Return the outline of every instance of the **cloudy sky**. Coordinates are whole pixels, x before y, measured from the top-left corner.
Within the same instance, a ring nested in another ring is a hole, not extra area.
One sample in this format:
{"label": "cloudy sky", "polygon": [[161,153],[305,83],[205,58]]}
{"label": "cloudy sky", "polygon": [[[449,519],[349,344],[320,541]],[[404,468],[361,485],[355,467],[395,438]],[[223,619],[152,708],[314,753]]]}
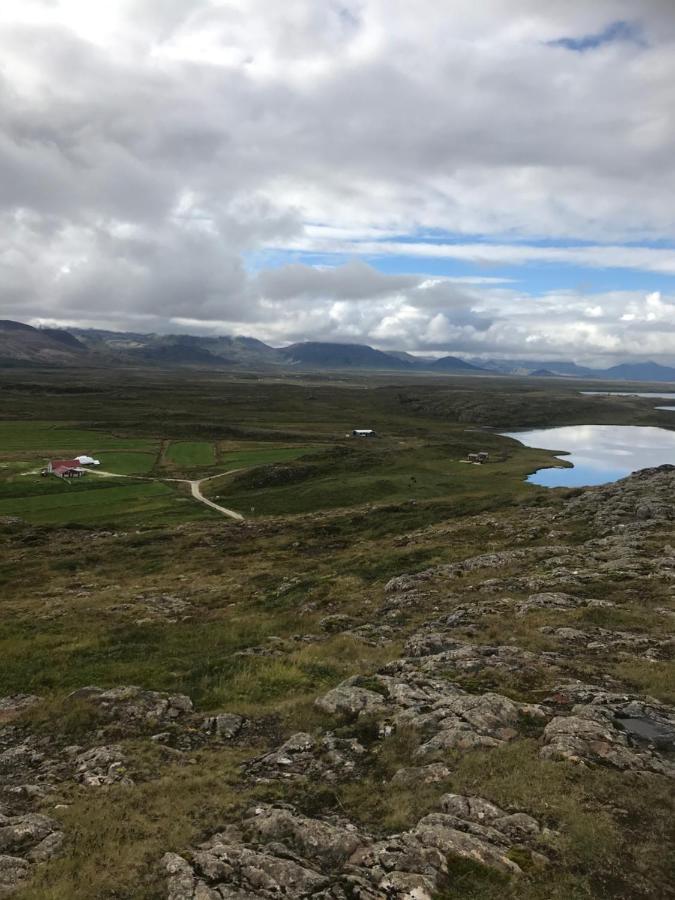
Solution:
{"label": "cloudy sky", "polygon": [[146,331],[249,334],[277,345],[307,339],[359,342],[422,353],[570,359],[600,365],[630,358],[675,362],[675,2],[669,0],[287,0],[1,0],[0,5],[0,316],[30,322]]}

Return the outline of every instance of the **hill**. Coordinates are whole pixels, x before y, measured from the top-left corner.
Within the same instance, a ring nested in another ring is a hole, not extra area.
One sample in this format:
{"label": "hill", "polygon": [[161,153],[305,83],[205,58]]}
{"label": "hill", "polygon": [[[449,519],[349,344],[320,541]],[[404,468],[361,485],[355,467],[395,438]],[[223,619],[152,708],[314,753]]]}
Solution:
{"label": "hill", "polygon": [[86,349],[77,338],[68,332],[51,329],[38,329],[25,324],[7,320],[0,320],[0,364],[24,363],[39,364],[61,364],[81,361],[86,355]]}
{"label": "hill", "polygon": [[607,378],[620,380],[631,381],[675,382],[675,368],[663,366],[653,362],[647,362],[643,363],[626,363],[618,365],[606,370],[604,374]]}
{"label": "hill", "polygon": [[[0,549],[3,607],[0,656],[0,895],[29,900],[278,898],[540,900],[670,897],[675,725],[672,651],[675,466],[663,466],[599,488],[551,491],[524,482],[525,473],[559,460],[486,429],[468,428],[483,408],[519,419],[528,409],[549,424],[609,404],[608,418],[624,422],[645,406],[638,399],[580,397],[574,385],[459,379],[462,390],[438,377],[409,392],[363,379],[235,379],[208,371],[101,371],[82,377],[95,392],[59,396],[54,386],[80,387],[70,373],[0,373]],[[103,473],[68,484],[31,473],[49,448],[101,450]],[[209,476],[204,495],[245,515],[243,523],[224,517],[169,479]],[[380,434],[373,442],[342,438],[343,424],[367,420]],[[491,454],[485,466],[464,465],[467,453],[480,448]],[[454,406],[418,408],[410,400],[448,399]]]}
{"label": "hill", "polygon": [[27,364],[187,367],[258,370],[299,368],[312,369],[477,375],[482,374],[498,374],[514,376],[557,377],[642,382],[675,382],[675,368],[652,362],[624,363],[605,369],[594,369],[571,362],[512,359],[464,359],[451,355],[436,359],[414,356],[404,351],[382,351],[368,345],[318,341],[299,342],[284,348],[276,348],[252,337],[144,333],[75,328],[36,328],[23,323],[5,320],[0,322],[0,364],[6,367]]}
{"label": "hill", "polygon": [[429,370],[447,372],[460,372],[466,374],[473,374],[487,373],[487,370],[467,362],[459,358],[451,356],[439,358],[429,366]]}
{"label": "hill", "polygon": [[411,363],[392,354],[377,350],[367,345],[331,343],[327,342],[307,342],[291,345],[280,352],[294,364],[333,369],[343,368],[358,369],[403,370],[411,371],[414,367]]}
{"label": "hill", "polygon": [[283,364],[285,360],[278,351],[258,340],[249,337],[140,334],[131,332],[116,332],[101,330],[73,329],[72,333],[95,354],[109,361],[147,364],[215,366],[222,367],[263,367]]}

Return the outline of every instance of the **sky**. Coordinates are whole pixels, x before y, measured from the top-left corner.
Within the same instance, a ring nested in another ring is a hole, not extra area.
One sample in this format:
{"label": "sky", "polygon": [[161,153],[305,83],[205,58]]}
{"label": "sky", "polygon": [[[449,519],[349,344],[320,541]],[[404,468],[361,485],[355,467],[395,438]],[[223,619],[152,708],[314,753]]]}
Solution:
{"label": "sky", "polygon": [[38,324],[166,333],[248,334],[278,346],[301,340],[352,342],[430,355],[575,361],[600,366],[633,359],[675,364],[675,4],[668,0],[334,0],[3,0],[0,4],[0,317]]}

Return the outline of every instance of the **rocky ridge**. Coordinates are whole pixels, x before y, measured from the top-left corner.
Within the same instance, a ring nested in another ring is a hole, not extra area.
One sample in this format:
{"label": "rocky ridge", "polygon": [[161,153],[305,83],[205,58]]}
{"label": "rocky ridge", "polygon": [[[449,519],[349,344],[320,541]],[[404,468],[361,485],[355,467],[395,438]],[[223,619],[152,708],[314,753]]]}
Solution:
{"label": "rocky ridge", "polygon": [[[671,657],[673,639],[607,628],[576,629],[565,624],[568,614],[602,615],[623,606],[610,599],[588,596],[599,574],[668,581],[672,566],[670,548],[656,557],[643,535],[662,521],[663,505],[643,500],[653,481],[658,496],[675,486],[674,470],[660,470],[630,482],[627,499],[621,483],[611,490],[589,492],[569,502],[567,512],[591,521],[596,535],[580,546],[558,545],[486,554],[393,579],[385,586],[383,606],[388,636],[400,631],[430,597],[436,617],[418,623],[404,644],[404,655],[368,676],[351,676],[319,698],[315,707],[335,721],[335,729],[316,734],[298,732],[272,751],[246,765],[245,774],[257,783],[310,779],[329,783],[359,778],[374,751],[354,737],[344,737],[345,724],[359,734],[359,723],[370,724],[377,730],[376,750],[398,731],[413,731],[419,739],[409,767],[396,770],[390,784],[411,787],[451,781],[453,754],[491,749],[536,733],[541,760],[650,776],[675,777],[675,709],[648,696],[631,692],[610,676],[601,674],[597,684],[575,679],[579,647],[601,657],[617,653],[654,660]],[[408,831],[380,836],[364,832],[357,824],[335,816],[307,817],[292,807],[259,806],[225,833],[215,835],[188,859],[171,853],[165,857],[169,900],[215,900],[221,898],[307,897],[430,900],[448,882],[448,858],[465,857],[514,878],[523,873],[516,860],[528,859],[530,867],[547,865],[546,847],[556,843],[556,833],[522,810],[504,810],[484,798],[449,793]],[[526,649],[515,642],[506,644],[471,642],[457,636],[479,631],[481,621],[497,615],[504,625],[542,614],[559,618],[559,624],[540,626],[540,633],[558,644],[554,650]],[[470,676],[493,677],[543,672],[552,689],[537,702],[524,702],[494,690],[466,690],[457,680]],[[360,626],[335,616],[329,625],[353,635]],[[472,575],[463,593],[456,584]],[[603,503],[609,503],[609,518],[602,519]],[[516,596],[493,596],[508,591]]]}

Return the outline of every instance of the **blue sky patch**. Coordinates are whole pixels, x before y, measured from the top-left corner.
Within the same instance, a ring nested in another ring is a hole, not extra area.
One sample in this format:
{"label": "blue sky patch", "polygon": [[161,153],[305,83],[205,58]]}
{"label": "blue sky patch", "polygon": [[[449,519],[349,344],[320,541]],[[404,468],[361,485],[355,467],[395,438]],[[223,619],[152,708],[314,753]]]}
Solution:
{"label": "blue sky patch", "polygon": [[618,42],[629,42],[642,46],[646,44],[641,27],[637,23],[619,20],[607,25],[602,31],[578,37],[564,37],[548,42],[550,46],[561,47],[577,52],[583,52],[594,49],[606,44]]}

